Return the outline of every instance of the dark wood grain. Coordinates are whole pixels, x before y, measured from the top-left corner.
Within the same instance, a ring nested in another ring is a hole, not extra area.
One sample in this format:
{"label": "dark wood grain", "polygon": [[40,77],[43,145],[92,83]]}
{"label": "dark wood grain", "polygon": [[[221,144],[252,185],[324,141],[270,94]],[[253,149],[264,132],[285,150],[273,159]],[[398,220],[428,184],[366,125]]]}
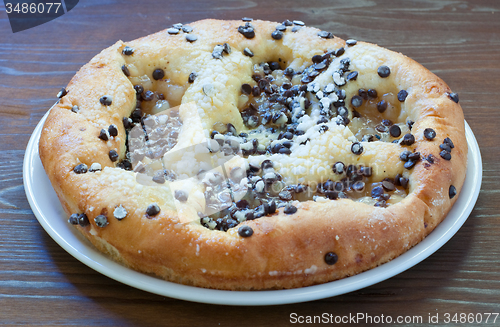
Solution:
{"label": "dark wood grain", "polygon": [[[278,326],[290,324],[290,315],[353,314],[422,316],[427,323],[428,314],[500,312],[500,196],[498,159],[500,151],[500,1],[302,1],[290,2],[270,0],[264,1],[114,1],[82,0],[72,11],[53,21],[32,29],[12,34],[4,8],[0,5],[0,304],[0,325],[153,326]],[[205,18],[238,19],[244,16],[279,21],[290,18],[330,31],[339,36],[369,41],[410,56],[444,79],[459,96],[465,115],[479,143],[483,160],[483,184],[476,206],[466,223],[452,239],[433,255],[414,267],[388,280],[349,294],[301,304],[255,307],[220,306],[187,302],[147,293],[111,280],[77,261],[54,242],[37,222],[25,197],[22,178],[22,163],[26,146],[34,127],[52,104],[59,89],[67,84],[76,71],[102,49],[120,39],[129,40],[155,32],[177,22],[188,22]]]}

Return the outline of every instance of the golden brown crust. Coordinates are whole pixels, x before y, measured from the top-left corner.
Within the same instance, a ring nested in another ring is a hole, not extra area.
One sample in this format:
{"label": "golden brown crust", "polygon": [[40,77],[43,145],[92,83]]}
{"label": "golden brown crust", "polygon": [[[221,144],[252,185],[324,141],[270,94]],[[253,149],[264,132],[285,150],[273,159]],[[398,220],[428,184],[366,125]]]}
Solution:
{"label": "golden brown crust", "polygon": [[[43,129],[39,146],[42,163],[67,214],[84,212],[90,220],[90,226],[77,228],[100,250],[136,270],[157,275],[171,281],[203,287],[232,290],[293,288],[322,283],[356,274],[391,260],[418,243],[442,221],[457,198],[450,199],[448,192],[450,185],[454,185],[459,193],[464,181],[467,159],[463,114],[460,105],[450,100],[447,93],[452,92],[444,82],[419,64],[404,56],[361,41],[349,50],[353,59],[369,55],[369,60],[352,60],[359,71],[370,70],[384,64],[391,67],[391,76],[378,82],[381,88],[407,90],[409,95],[403,105],[408,117],[415,121],[412,132],[417,142],[411,147],[425,156],[433,154],[436,162],[420,161],[409,173],[411,186],[408,197],[387,208],[378,208],[347,199],[323,202],[299,202],[297,214],[285,215],[282,208],[274,215],[244,222],[255,231],[251,237],[241,238],[235,227],[226,232],[211,230],[180,216],[194,214],[187,209],[176,213],[169,187],[138,185],[133,172],[117,169],[107,154],[114,148],[123,159],[126,149],[122,117],[128,117],[135,106],[135,92],[132,84],[120,69],[127,59],[120,53],[126,44],[121,41],[104,50],[80,70],[67,86],[68,94],[51,110]],[[334,49],[346,45],[340,38],[324,39],[317,36],[317,29],[305,28],[294,34],[286,32],[282,41],[276,41],[269,37],[277,24],[254,20],[256,37],[248,40],[236,31],[240,21],[205,20],[190,24],[199,38],[195,43],[187,43],[183,36],[171,36],[165,31],[127,43],[135,48],[134,56],[158,64],[165,63],[160,58],[168,58],[165,68],[178,67],[172,81],[184,86],[193,67],[177,65],[194,52],[205,52],[209,58],[215,44],[229,43],[234,53],[240,53],[248,46],[255,54],[253,62],[268,61],[270,57],[300,58],[304,62],[327,48]],[[235,117],[236,87],[250,80],[252,64],[234,64],[240,75],[229,77],[221,105],[208,110],[204,121],[208,127],[223,117]],[[101,163],[103,170],[97,173],[75,174],[72,169],[81,162],[90,166],[93,162]],[[450,162],[441,158],[439,146],[447,136],[455,144]],[[106,142],[97,137],[101,128],[114,124],[119,128],[118,136]],[[402,163],[397,157],[404,147],[386,148],[396,159],[387,163],[388,170],[402,170]],[[155,201],[163,210],[152,220],[145,215],[146,207]],[[368,156],[371,149],[377,151],[380,142],[364,143],[366,155],[359,158],[360,162],[376,160]],[[129,214],[121,221],[112,218],[112,212],[118,204],[124,206]],[[104,228],[97,227],[93,219],[100,214],[108,215],[109,225]],[[365,84],[378,86],[361,76],[348,87],[355,90]],[[324,257],[327,252],[335,252],[339,259],[335,265],[326,265]],[[433,128],[438,135],[433,141],[426,140],[423,135],[424,128]],[[112,106],[102,106],[98,100],[104,95],[112,96]],[[187,90],[182,102],[194,99],[196,92]],[[192,63],[198,69],[207,63],[202,60]],[[241,120],[231,119],[238,129],[243,126]],[[79,105],[80,112],[76,114],[69,109]]]}

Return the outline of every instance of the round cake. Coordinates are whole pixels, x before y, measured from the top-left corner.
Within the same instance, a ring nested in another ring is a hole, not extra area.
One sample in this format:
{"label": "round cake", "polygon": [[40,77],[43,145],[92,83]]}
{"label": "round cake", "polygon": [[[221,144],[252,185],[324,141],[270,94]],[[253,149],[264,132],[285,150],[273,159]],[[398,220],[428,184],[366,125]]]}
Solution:
{"label": "round cake", "polygon": [[100,53],[87,63],[58,94],[59,102],[51,109],[42,131],[39,147],[42,164],[69,218],[67,222],[75,227],[97,248],[128,267],[178,283],[218,289],[245,290],[295,288],[332,281],[368,270],[395,258],[422,240],[446,217],[464,182],[467,160],[464,120],[458,97],[440,78],[404,55],[364,42],[340,39],[329,32],[306,26],[300,21],[269,22],[245,18],[240,21],[204,20],[185,25],[178,23],[161,32],[129,42],[120,41]]}

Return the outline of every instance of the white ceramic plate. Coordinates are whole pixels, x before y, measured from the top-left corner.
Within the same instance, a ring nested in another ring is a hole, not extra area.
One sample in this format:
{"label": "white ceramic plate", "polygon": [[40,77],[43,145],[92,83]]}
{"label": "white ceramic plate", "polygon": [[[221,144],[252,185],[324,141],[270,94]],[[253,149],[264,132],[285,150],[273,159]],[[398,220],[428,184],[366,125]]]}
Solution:
{"label": "white ceramic plate", "polygon": [[37,219],[50,236],[63,248],[81,262],[95,270],[113,279],[136,288],[153,293],[174,298],[204,303],[234,305],[271,305],[302,302],[330,297],[361,289],[387,279],[400,273],[419,263],[436,251],[454,235],[467,219],[475,204],[479,193],[482,177],[482,164],[478,144],[469,126],[465,123],[469,154],[466,180],[458,199],[446,218],[430,235],[410,250],[393,260],[378,267],[351,277],[319,285],[289,290],[255,291],[226,291],[206,289],[172,283],[134,271],[115,262],[96,250],[79,232],[67,222],[67,218],[44,170],[39,157],[38,146],[41,130],[47,115],[45,115],[35,129],[28,143],[23,166],[24,187],[28,200]]}

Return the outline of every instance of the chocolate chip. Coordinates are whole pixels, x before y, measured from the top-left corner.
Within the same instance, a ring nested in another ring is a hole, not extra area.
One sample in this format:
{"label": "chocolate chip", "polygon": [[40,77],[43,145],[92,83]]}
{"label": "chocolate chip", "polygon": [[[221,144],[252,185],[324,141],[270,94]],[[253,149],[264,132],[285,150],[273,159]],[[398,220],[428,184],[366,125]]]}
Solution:
{"label": "chocolate chip", "polygon": [[407,161],[410,159],[408,157],[412,152],[408,150],[404,150],[400,155],[401,156],[399,156],[401,160],[406,162]]}
{"label": "chocolate chip", "polygon": [[77,174],[80,174],[85,173],[89,170],[88,169],[87,165],[82,163],[83,164],[78,164],[78,165],[74,167],[73,171]]}
{"label": "chocolate chip", "polygon": [[384,190],[390,192],[390,191],[394,191],[395,190],[395,186],[393,182],[387,180],[383,180],[385,181],[382,181],[382,186]]}
{"label": "chocolate chip", "polygon": [[459,98],[457,93],[448,93],[448,97],[453,101],[456,103],[460,102],[459,101]]}
{"label": "chocolate chip", "polygon": [[400,90],[397,95],[397,97],[400,102],[404,102],[408,95],[408,92],[405,90]]}
{"label": "chocolate chip", "polygon": [[454,145],[452,141],[449,137],[446,137],[443,142],[443,143],[447,144],[452,148],[454,148]]}
{"label": "chocolate chip", "polygon": [[193,83],[195,80],[197,76],[197,73],[193,72],[188,76],[188,83]]}
{"label": "chocolate chip", "polygon": [[286,31],[286,26],[282,24],[281,24],[277,26],[276,27],[275,29],[279,31]]}
{"label": "chocolate chip", "polygon": [[99,227],[101,228],[106,227],[109,223],[107,217],[103,215],[98,215],[98,216],[94,218],[95,224]]}
{"label": "chocolate chip", "polygon": [[363,103],[363,98],[361,96],[357,95],[356,95],[351,98],[351,104],[356,108],[360,107]]}
{"label": "chocolate chip", "polygon": [[321,31],[316,34],[322,38],[331,39],[333,38],[333,34],[330,32],[325,31]]}
{"label": "chocolate chip", "polygon": [[221,45],[216,45],[213,50],[212,54],[213,58],[217,59],[221,59],[223,55],[224,49],[225,48]]}
{"label": "chocolate chip", "polygon": [[345,41],[348,46],[353,46],[357,44],[357,40],[351,39],[349,39]]}
{"label": "chocolate chip", "polygon": [[238,228],[238,234],[242,237],[249,237],[253,235],[253,229],[249,226],[245,225]]}
{"label": "chocolate chip", "polygon": [[106,106],[110,106],[112,103],[112,97],[110,96],[105,95],[101,97],[100,100],[99,100],[102,105]]}
{"label": "chocolate chip", "polygon": [[374,206],[379,207],[387,207],[387,205],[386,200],[382,200],[378,201],[378,202],[374,204]]}
{"label": "chocolate chip", "polygon": [[186,40],[191,43],[195,42],[198,38],[199,37],[194,34],[189,34],[185,36]]}
{"label": "chocolate chip", "polygon": [[368,89],[367,93],[370,98],[377,98],[378,94],[376,90],[374,89]]}
{"label": "chocolate chip", "polygon": [[126,209],[121,205],[114,209],[113,214],[116,219],[120,220],[124,219],[127,215],[128,214]]}
{"label": "chocolate chip", "polygon": [[100,133],[98,137],[102,140],[104,141],[108,141],[109,137],[108,138],[108,133],[105,129],[101,129]]}
{"label": "chocolate chip", "polygon": [[118,134],[118,130],[116,125],[113,124],[108,127],[108,132],[110,136],[116,137]]}
{"label": "chocolate chip", "polygon": [[298,209],[294,206],[290,204],[286,204],[284,209],[284,213],[290,215],[296,213]]}
{"label": "chocolate chip", "polygon": [[355,191],[359,192],[363,191],[365,187],[365,183],[362,181],[358,181],[356,182],[352,185],[352,189]]}
{"label": "chocolate chip", "polygon": [[447,151],[444,150],[440,152],[440,156],[444,159],[449,161],[450,159],[451,161],[451,153]]}
{"label": "chocolate chip", "polygon": [[68,222],[73,225],[77,225],[79,224],[79,220],[80,214],[74,213],[76,214],[73,214],[69,217]]}
{"label": "chocolate chip", "polygon": [[254,20],[252,19],[254,18],[244,17],[243,16],[242,21],[246,22],[250,22]]}
{"label": "chocolate chip", "polygon": [[292,200],[292,194],[291,192],[287,190],[280,191],[278,195],[280,199],[284,201],[288,201]]}
{"label": "chocolate chip", "polygon": [[420,156],[420,152],[415,152],[408,154],[408,160],[416,161],[420,160],[421,154]]}
{"label": "chocolate chip", "polygon": [[390,68],[388,66],[382,65],[384,66],[380,66],[377,71],[379,76],[383,78],[385,78],[389,76],[391,72],[390,73]]}
{"label": "chocolate chip", "polygon": [[283,32],[279,31],[280,30],[277,30],[273,31],[271,35],[273,39],[278,40],[282,39],[283,35]]}
{"label": "chocolate chip", "polygon": [[381,101],[377,103],[377,110],[381,113],[385,112],[386,108],[387,110],[388,105],[386,101],[385,100],[381,100]]}
{"label": "chocolate chip", "polygon": [[151,217],[155,216],[159,214],[161,210],[159,206],[155,203],[149,205],[146,210],[146,214]]}
{"label": "chocolate chip", "polygon": [[444,143],[439,146],[440,149],[451,153],[451,146],[450,148],[449,144]]}
{"label": "chocolate chip", "polygon": [[193,31],[193,28],[192,27],[188,25],[184,25],[183,27],[182,25],[182,31],[186,33],[189,33]]}
{"label": "chocolate chip", "polygon": [[363,147],[360,142],[356,142],[351,145],[351,152],[356,155],[360,155],[363,151]]}
{"label": "chocolate chip", "polygon": [[415,123],[411,120],[408,120],[406,123],[410,131],[411,131],[414,124]]}
{"label": "chocolate chip", "polygon": [[75,113],[79,113],[79,111],[80,111],[78,106],[76,105],[74,105],[71,109],[72,112]]}
{"label": "chocolate chip", "polygon": [[134,88],[137,94],[142,94],[144,91],[144,87],[141,85],[134,85]]}
{"label": "chocolate chip", "polygon": [[345,49],[342,47],[340,48],[334,51],[336,52],[334,53],[336,57],[340,57],[341,56],[345,53]]}
{"label": "chocolate chip", "polygon": [[409,133],[404,135],[400,143],[401,145],[408,146],[412,145],[415,141],[415,137],[411,134]]}
{"label": "chocolate chip", "polygon": [[268,159],[264,160],[261,164],[261,169],[263,170],[271,168],[273,168],[273,164],[271,160]]}
{"label": "chocolate chip", "polygon": [[413,168],[415,166],[416,162],[411,160],[408,160],[406,163],[405,161],[404,168],[409,169]]}
{"label": "chocolate chip", "polygon": [[303,26],[306,24],[302,21],[298,20],[294,20],[293,23],[294,24],[299,26]]}
{"label": "chocolate chip", "polygon": [[238,32],[242,34],[245,37],[249,39],[251,39],[255,37],[255,32],[253,28],[254,27],[248,26],[239,26],[238,28]]}
{"label": "chocolate chip", "polygon": [[401,130],[399,126],[397,125],[393,125],[389,128],[389,132],[392,137],[399,137],[401,134]]}
{"label": "chocolate chip", "polygon": [[407,178],[403,177],[399,177],[399,180],[398,181],[401,186],[405,189],[409,188],[408,187],[409,180]]}
{"label": "chocolate chip", "polygon": [[175,190],[174,197],[181,202],[186,202],[188,198],[188,193],[182,190]]}
{"label": "chocolate chip", "polygon": [[158,80],[162,79],[163,77],[164,79],[165,73],[163,69],[157,68],[159,69],[155,69],[152,74],[153,79]]}
{"label": "chocolate chip", "polygon": [[326,264],[327,263],[329,265],[333,265],[338,262],[338,257],[336,253],[330,252],[326,253],[326,254],[324,258]]}
{"label": "chocolate chip", "polygon": [[243,94],[250,95],[252,92],[252,86],[250,84],[246,84],[246,83],[241,86],[241,91]]}
{"label": "chocolate chip", "polygon": [[143,92],[141,96],[142,100],[146,101],[150,101],[154,99],[154,92],[149,90],[147,91]]}
{"label": "chocolate chip", "polygon": [[180,29],[173,27],[172,28],[168,28],[167,31],[170,34],[178,34],[180,31]]}
{"label": "chocolate chip", "polygon": [[116,162],[119,158],[119,157],[118,153],[114,150],[110,150],[108,155],[109,157],[112,162]]}
{"label": "chocolate chip", "polygon": [[424,137],[429,140],[431,140],[435,138],[436,136],[436,132],[431,128],[426,128],[423,133]]}
{"label": "chocolate chip", "polygon": [[124,72],[124,75],[128,77],[130,76],[130,72],[127,66],[125,64],[121,67],[123,74]]}
{"label": "chocolate chip", "polygon": [[244,55],[249,57],[253,57],[254,55],[254,54],[249,48],[245,48],[243,51]]}
{"label": "chocolate chip", "polygon": [[90,223],[88,217],[87,218],[86,214],[83,213],[79,215],[78,219],[78,223],[81,227],[85,227],[89,225]]}
{"label": "chocolate chip", "polygon": [[457,193],[455,186],[451,185],[449,189],[449,196],[451,200]]}
{"label": "chocolate chip", "polygon": [[291,26],[293,25],[292,21],[291,21],[287,19],[288,20],[283,21],[283,22],[282,24],[286,26]]}
{"label": "chocolate chip", "polygon": [[358,76],[358,72],[356,71],[352,71],[354,72],[351,72],[347,75],[346,80],[348,81],[352,80],[356,80]]}
{"label": "chocolate chip", "polygon": [[344,163],[339,161],[334,164],[333,163],[332,169],[334,173],[339,174],[339,175],[344,173],[346,168],[345,164]]}
{"label": "chocolate chip", "polygon": [[134,49],[128,46],[125,46],[122,51],[122,54],[129,56],[133,54],[134,53]]}

